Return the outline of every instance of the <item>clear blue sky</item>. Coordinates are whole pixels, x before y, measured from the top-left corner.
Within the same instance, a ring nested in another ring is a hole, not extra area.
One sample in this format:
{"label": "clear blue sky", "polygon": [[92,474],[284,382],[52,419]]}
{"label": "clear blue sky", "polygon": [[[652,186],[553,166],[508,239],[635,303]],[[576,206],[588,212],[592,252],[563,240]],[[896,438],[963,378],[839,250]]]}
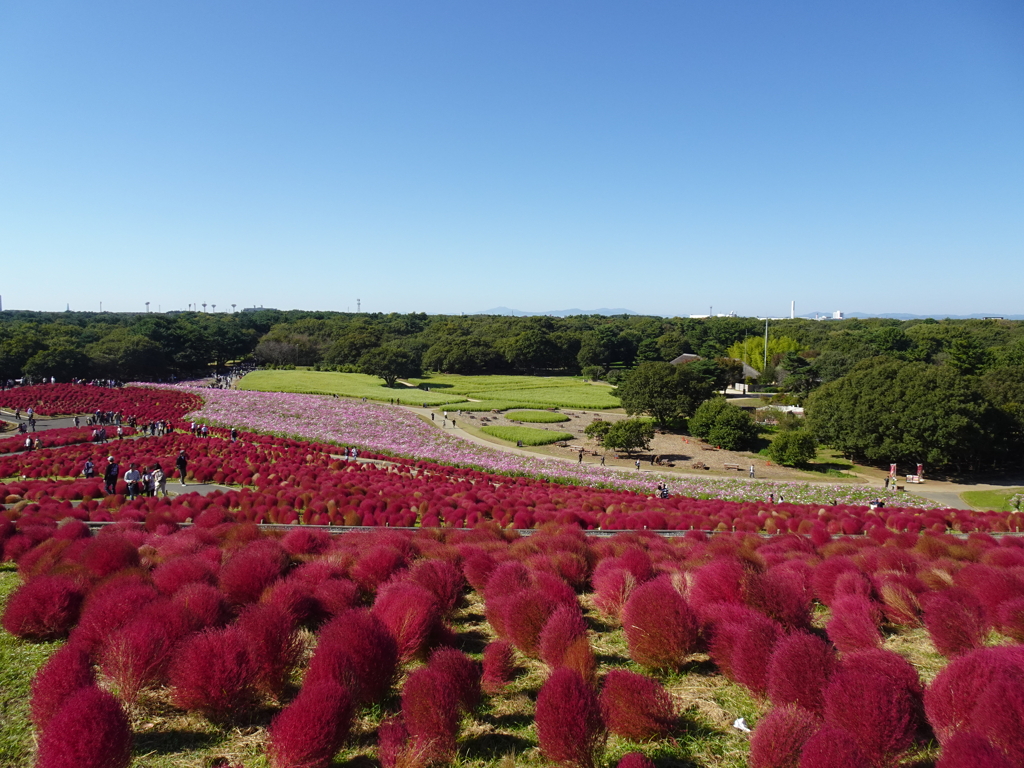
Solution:
{"label": "clear blue sky", "polygon": [[420,2],[58,2],[33,0],[0,4],[0,289],[4,308],[133,310],[185,308],[189,303],[335,310],[385,311],[472,312],[502,305],[529,310],[612,307],[665,315],[728,311],[751,315],[820,311],[1016,314],[1024,312],[1024,8],[1020,0],[643,2]]}

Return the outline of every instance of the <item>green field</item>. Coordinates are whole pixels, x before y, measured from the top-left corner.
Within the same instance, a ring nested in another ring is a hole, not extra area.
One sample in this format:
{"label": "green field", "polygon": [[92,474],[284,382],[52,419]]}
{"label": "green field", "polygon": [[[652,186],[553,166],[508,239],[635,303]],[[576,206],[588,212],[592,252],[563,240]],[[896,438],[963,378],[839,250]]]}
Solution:
{"label": "green field", "polygon": [[620,404],[610,388],[589,383],[574,377],[488,376],[468,376],[449,374],[436,374],[408,381],[414,384],[424,384],[434,391],[456,394],[471,400],[494,401],[508,404],[512,407],[603,409],[618,408]]}
{"label": "green field", "polygon": [[511,421],[533,423],[558,423],[568,421],[570,417],[564,414],[550,411],[540,410],[514,410],[504,414],[505,417]]}
{"label": "green field", "polygon": [[574,436],[570,433],[525,427],[512,427],[486,426],[481,428],[481,432],[506,441],[515,443],[521,440],[524,445],[535,446],[546,445],[560,441],[571,440]]}
{"label": "green field", "polygon": [[989,510],[1001,512],[1014,511],[1008,502],[1016,494],[1024,493],[1024,488],[1019,488],[979,491],[967,491],[960,494],[964,501],[974,508],[980,510]]}
{"label": "green field", "polygon": [[387,402],[396,398],[400,403],[408,405],[441,405],[465,401],[465,397],[449,389],[432,392],[400,385],[392,390],[384,386],[382,379],[365,374],[290,370],[253,371],[238,382],[238,388],[248,390],[341,396]]}

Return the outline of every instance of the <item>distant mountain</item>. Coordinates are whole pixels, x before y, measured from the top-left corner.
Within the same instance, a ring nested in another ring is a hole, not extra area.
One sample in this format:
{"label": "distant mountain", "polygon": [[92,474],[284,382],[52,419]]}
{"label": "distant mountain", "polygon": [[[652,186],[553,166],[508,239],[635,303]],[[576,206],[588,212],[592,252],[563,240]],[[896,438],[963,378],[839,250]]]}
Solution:
{"label": "distant mountain", "polygon": [[580,315],[602,315],[606,316],[619,315],[638,315],[634,311],[620,308],[614,309],[604,308],[588,310],[578,309],[572,309],[545,311],[525,311],[504,307],[495,308],[474,313],[478,315],[494,315],[523,317],[528,316],[545,316],[566,317]]}

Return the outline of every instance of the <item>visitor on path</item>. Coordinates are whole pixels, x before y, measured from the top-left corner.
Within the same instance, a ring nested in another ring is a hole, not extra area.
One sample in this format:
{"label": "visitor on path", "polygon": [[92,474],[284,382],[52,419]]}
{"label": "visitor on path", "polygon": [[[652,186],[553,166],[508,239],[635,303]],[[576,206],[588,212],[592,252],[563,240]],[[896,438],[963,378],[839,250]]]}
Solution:
{"label": "visitor on path", "polygon": [[754,465],[750,465],[749,470],[749,477],[754,479],[755,475],[755,469]]}
{"label": "visitor on path", "polygon": [[155,489],[153,477],[151,470],[148,467],[145,472],[142,473],[141,490],[142,495],[148,497],[152,497],[155,495],[154,491]]}
{"label": "visitor on path", "polygon": [[152,468],[152,474],[154,485],[154,497],[162,493],[165,498],[168,496],[166,485],[167,478],[159,464],[154,464]]}
{"label": "visitor on path", "polygon": [[641,462],[639,458],[637,458],[635,462],[635,466],[638,471],[640,470],[641,466]]}
{"label": "visitor on path", "polygon": [[33,448],[33,442],[31,437],[26,437],[24,447],[26,451],[31,451]]}
{"label": "visitor on path", "polygon": [[91,459],[86,459],[83,468],[83,474],[86,479],[92,479],[96,474],[95,468],[94,464]]}
{"label": "visitor on path", "polygon": [[578,463],[581,464],[583,459],[583,453],[582,448],[579,452],[578,457]]}
{"label": "visitor on path", "polygon": [[236,428],[232,427],[230,431],[230,438],[231,442],[237,442],[238,436],[238,432]]}
{"label": "visitor on path", "polygon": [[601,456],[600,463],[601,466],[605,466],[605,455],[602,454]]}
{"label": "visitor on path", "polygon": [[175,466],[180,476],[180,486],[186,486],[186,479],[188,456],[183,448],[179,453],[175,463]]}
{"label": "visitor on path", "polygon": [[116,491],[116,484],[119,478],[119,466],[115,461],[113,456],[108,456],[108,463],[105,468],[104,473],[104,482],[105,492],[109,495],[113,495]]}
{"label": "visitor on path", "polygon": [[117,434],[117,439],[122,441],[124,433],[122,425],[118,425],[116,430]]}
{"label": "visitor on path", "polygon": [[80,426],[80,421],[79,416],[76,415],[74,418],[74,425],[76,428]]}
{"label": "visitor on path", "polygon": [[137,463],[132,462],[129,469],[124,476],[124,480],[126,483],[128,496],[130,500],[134,500],[139,494],[140,490],[139,486],[142,478],[141,474],[137,467]]}

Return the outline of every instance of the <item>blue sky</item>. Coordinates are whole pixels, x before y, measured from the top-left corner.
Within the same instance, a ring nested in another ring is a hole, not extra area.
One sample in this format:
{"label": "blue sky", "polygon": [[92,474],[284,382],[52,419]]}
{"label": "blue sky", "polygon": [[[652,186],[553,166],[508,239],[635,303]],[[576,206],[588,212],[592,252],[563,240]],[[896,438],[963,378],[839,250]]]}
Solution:
{"label": "blue sky", "polygon": [[900,2],[499,2],[33,2],[0,4],[0,289],[4,308],[104,310],[181,309],[192,303],[334,310],[411,311],[466,313],[503,305],[528,310],[615,307],[666,316],[725,310],[750,315],[821,311],[1018,314],[1024,280],[1024,6],[1016,0]]}

